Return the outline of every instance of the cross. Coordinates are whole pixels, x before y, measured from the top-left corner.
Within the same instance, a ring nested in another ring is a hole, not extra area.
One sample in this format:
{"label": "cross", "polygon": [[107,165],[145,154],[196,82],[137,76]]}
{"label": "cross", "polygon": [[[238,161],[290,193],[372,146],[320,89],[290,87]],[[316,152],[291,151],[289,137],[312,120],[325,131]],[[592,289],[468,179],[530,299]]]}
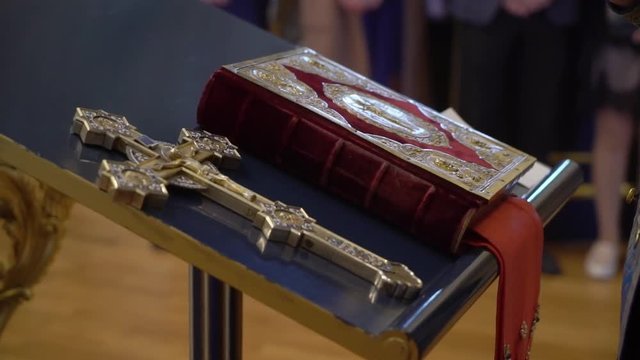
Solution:
{"label": "cross", "polygon": [[199,130],[181,129],[177,144],[157,141],[141,133],[122,116],[99,110],[77,108],[73,121],[72,131],[79,136],[84,144],[100,146],[126,154],[129,161],[121,162],[103,160],[100,165],[98,183],[100,189],[112,195],[115,200],[139,209],[146,205],[161,205],[169,196],[168,185],[195,190],[212,200],[246,218],[259,228],[267,241],[283,242],[295,248],[303,248],[339,266],[372,283],[375,288],[397,298],[411,299],[419,293],[423,283],[406,265],[390,261],[322,227],[301,208],[274,201],[255,193],[230,179],[219,171],[218,167],[229,168],[238,167],[241,158],[235,146],[227,138]]}

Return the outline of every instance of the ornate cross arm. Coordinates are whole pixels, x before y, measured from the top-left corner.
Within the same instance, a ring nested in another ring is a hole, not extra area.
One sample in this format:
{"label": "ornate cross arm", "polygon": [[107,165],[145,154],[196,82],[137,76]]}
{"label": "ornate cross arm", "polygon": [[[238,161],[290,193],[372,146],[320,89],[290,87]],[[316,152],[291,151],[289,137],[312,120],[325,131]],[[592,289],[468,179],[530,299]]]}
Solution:
{"label": "ornate cross arm", "polygon": [[237,167],[241,158],[236,147],[225,138],[203,131],[182,129],[176,145],[155,140],[141,133],[122,116],[108,113],[102,110],[77,108],[73,122],[72,131],[80,136],[83,143],[117,150],[127,155],[129,161],[121,162],[102,160],[99,172],[98,186],[113,196],[115,200],[139,208],[147,204],[158,205],[168,198],[167,185],[193,189],[251,221],[261,230],[267,240],[280,242],[312,252],[372,283],[374,287],[394,297],[408,299],[416,296],[423,284],[405,265],[389,261],[359,246],[320,226],[300,208],[273,201],[255,193],[230,179],[219,171],[217,167]]}

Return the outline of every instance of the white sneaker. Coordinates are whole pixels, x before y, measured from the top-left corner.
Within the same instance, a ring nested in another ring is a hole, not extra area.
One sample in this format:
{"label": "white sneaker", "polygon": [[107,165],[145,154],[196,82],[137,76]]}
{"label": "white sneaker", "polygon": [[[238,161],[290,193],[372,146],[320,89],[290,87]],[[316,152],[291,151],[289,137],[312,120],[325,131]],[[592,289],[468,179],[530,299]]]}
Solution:
{"label": "white sneaker", "polygon": [[586,257],[584,265],[586,274],[593,279],[602,280],[608,280],[614,277],[617,273],[619,264],[620,248],[617,241],[611,241],[597,240],[591,247]]}

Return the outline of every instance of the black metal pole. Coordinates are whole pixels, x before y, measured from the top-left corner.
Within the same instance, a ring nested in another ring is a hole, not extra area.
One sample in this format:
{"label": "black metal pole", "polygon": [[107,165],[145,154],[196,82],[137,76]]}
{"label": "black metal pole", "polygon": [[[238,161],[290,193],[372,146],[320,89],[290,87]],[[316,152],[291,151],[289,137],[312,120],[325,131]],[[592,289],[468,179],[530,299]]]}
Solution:
{"label": "black metal pole", "polygon": [[242,294],[232,287],[192,266],[190,270],[190,360],[229,360],[242,358]]}
{"label": "black metal pole", "polygon": [[203,275],[202,271],[190,264],[189,269],[189,309],[190,331],[189,336],[190,360],[199,360],[203,359],[203,316],[204,312],[203,305],[202,279]]}

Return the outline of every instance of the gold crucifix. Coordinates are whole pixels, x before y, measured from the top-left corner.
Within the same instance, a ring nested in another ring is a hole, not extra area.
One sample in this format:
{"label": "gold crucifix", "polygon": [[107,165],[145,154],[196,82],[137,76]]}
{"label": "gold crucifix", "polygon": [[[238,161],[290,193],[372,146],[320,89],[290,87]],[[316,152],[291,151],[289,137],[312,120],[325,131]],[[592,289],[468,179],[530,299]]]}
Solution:
{"label": "gold crucifix", "polygon": [[394,297],[409,299],[417,295],[423,284],[405,265],[385,259],[357,245],[319,225],[301,208],[270,200],[236,183],[220,172],[217,167],[230,168],[237,167],[241,158],[236,147],[225,138],[200,130],[181,129],[177,145],[155,140],[141,133],[122,116],[99,110],[77,108],[73,122],[72,131],[80,137],[83,143],[116,150],[125,154],[130,161],[122,162],[103,160],[100,166],[98,182],[100,189],[111,194],[115,200],[138,208],[146,204],[161,205],[168,197],[167,185],[196,190],[216,202],[249,220],[262,231],[267,241],[283,242],[295,248],[301,247],[324,258],[372,283],[374,287]]}

